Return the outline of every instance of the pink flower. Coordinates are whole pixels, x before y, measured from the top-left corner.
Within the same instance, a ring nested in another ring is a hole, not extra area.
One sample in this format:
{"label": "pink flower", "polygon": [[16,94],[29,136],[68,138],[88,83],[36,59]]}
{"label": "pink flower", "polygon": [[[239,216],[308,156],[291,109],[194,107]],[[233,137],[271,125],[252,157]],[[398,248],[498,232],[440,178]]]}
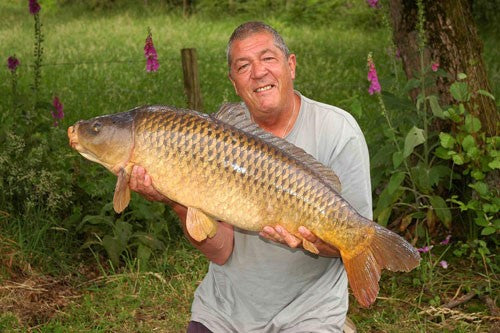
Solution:
{"label": "pink flower", "polygon": [[438,263],[440,264],[442,268],[447,269],[448,267],[448,263],[445,261],[443,260]]}
{"label": "pink flower", "polygon": [[58,120],[60,120],[64,118],[63,105],[57,96],[56,95],[53,99],[53,105],[55,109],[55,110],[51,112],[52,116],[55,120],[54,122],[54,126],[58,126]]}
{"label": "pink flower", "polygon": [[146,65],[146,71],[149,72],[153,71],[157,71],[159,67],[159,64],[156,51],[153,43],[152,36],[151,32],[149,31],[144,48],[144,54],[147,60]]}
{"label": "pink flower", "polygon": [[373,93],[380,93],[381,89],[381,87],[379,83],[377,74],[374,63],[371,54],[371,52],[368,56],[368,67],[369,67],[367,79],[370,81],[370,86],[368,91],[370,95],[373,95]]}
{"label": "pink flower", "polygon": [[439,69],[439,62],[434,62],[431,66],[432,71],[435,72]]}
{"label": "pink flower", "polygon": [[417,252],[423,253],[431,252],[430,251],[433,247],[432,245],[430,246],[425,246],[421,248],[416,249],[419,251]]}
{"label": "pink flower", "polygon": [[451,235],[448,235],[444,240],[439,243],[442,245],[448,245],[450,241],[451,237]]}
{"label": "pink flower", "polygon": [[40,10],[41,8],[37,0],[29,0],[29,10],[32,15],[33,15],[37,14]]}
{"label": "pink flower", "polygon": [[14,72],[19,65],[20,63],[18,59],[14,56],[10,56],[7,61],[7,65],[8,69]]}
{"label": "pink flower", "polygon": [[378,0],[366,0],[366,1],[370,7],[374,8],[378,8]]}

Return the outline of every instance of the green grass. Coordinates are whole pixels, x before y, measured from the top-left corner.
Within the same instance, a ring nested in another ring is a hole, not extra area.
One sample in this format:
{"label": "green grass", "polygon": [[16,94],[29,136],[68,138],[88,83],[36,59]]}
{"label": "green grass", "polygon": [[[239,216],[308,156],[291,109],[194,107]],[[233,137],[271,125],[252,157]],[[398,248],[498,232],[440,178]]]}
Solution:
{"label": "green grass", "polygon": [[[60,128],[50,128],[50,111],[44,111],[51,145],[43,151],[52,166],[56,165],[68,174],[67,184],[80,183],[59,213],[53,214],[41,207],[18,215],[0,205],[0,331],[73,332],[182,332],[189,318],[190,304],[196,287],[207,268],[207,261],[183,239],[175,224],[164,230],[167,247],[155,253],[148,269],[139,269],[136,260],[126,257],[124,266],[114,269],[103,255],[81,247],[91,234],[85,234],[77,228],[84,215],[98,215],[103,205],[112,199],[114,178],[100,167],[85,161],[67,147],[65,128],[79,119],[127,110],[141,104],[164,104],[185,107],[180,50],[187,47],[196,47],[205,111],[215,111],[222,102],[238,100],[227,77],[225,50],[227,39],[235,26],[247,19],[259,19],[267,21],[281,32],[298,60],[296,88],[308,97],[350,110],[356,102],[360,107],[354,114],[365,133],[370,148],[376,149],[382,119],[376,101],[367,94],[366,55],[372,50],[381,78],[392,78],[392,64],[386,53],[388,33],[361,2],[354,5],[353,16],[344,8],[334,13],[327,25],[294,24],[272,12],[259,16],[248,15],[222,18],[196,16],[184,18],[167,6],[131,6],[108,10],[88,11],[83,6],[53,7],[47,12],[42,11],[44,59],[41,96],[43,101],[50,102],[53,95],[58,95],[64,105],[65,117]],[[482,332],[493,326],[488,309],[478,297],[455,309],[457,313],[430,314],[431,307],[448,302],[457,292],[476,290],[482,295],[495,296],[496,276],[481,263],[481,257],[458,259],[449,252],[444,258],[451,262],[448,271],[436,266],[431,270],[420,269],[408,274],[383,274],[379,299],[371,309],[361,309],[352,298],[350,314],[361,332]],[[20,60],[18,89],[25,109],[30,107],[30,85],[32,78],[33,18],[29,15],[25,1],[12,0],[0,3],[0,61],[5,64],[6,58],[14,53]],[[484,55],[495,95],[499,97],[498,36],[481,31],[485,44]],[[152,29],[154,42],[159,55],[160,71],[146,74],[143,48],[148,26]],[[11,111],[10,74],[3,64],[0,68],[0,113]],[[176,223],[166,214],[149,216],[145,213],[134,223]],[[139,204],[134,210],[135,214],[150,207]],[[476,313],[470,319],[463,317],[468,313]]]}

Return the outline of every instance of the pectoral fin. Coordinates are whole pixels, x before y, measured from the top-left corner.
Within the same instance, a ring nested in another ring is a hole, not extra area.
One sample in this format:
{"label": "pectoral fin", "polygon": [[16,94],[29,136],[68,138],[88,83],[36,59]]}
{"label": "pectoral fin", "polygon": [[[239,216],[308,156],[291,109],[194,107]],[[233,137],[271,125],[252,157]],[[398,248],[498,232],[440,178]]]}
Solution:
{"label": "pectoral fin", "polygon": [[127,207],[130,201],[130,190],[128,182],[129,178],[125,169],[121,168],[117,175],[118,177],[115,189],[113,201],[113,205],[115,212],[120,213]]}
{"label": "pectoral fin", "polygon": [[188,207],[187,214],[186,223],[186,227],[189,234],[192,238],[199,242],[202,241],[208,237],[210,238],[214,236],[217,230],[217,222],[212,218],[208,216],[200,210],[192,207]]}
{"label": "pectoral fin", "polygon": [[303,248],[310,252],[315,254],[319,254],[319,250],[318,249],[314,244],[309,241],[305,239],[302,239],[302,242]]}

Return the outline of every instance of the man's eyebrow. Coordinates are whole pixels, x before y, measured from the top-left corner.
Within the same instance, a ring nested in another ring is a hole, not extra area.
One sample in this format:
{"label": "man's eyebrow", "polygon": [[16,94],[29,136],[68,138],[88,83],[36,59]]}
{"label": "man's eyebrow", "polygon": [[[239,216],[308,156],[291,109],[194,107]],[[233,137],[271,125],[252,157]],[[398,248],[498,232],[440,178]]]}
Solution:
{"label": "man's eyebrow", "polygon": [[[264,54],[269,52],[273,54],[277,53],[275,52],[271,49],[270,48],[266,48],[259,52],[258,55],[260,56],[264,55]],[[247,61],[251,58],[247,57],[240,57],[236,59],[235,58],[234,63],[243,61]]]}

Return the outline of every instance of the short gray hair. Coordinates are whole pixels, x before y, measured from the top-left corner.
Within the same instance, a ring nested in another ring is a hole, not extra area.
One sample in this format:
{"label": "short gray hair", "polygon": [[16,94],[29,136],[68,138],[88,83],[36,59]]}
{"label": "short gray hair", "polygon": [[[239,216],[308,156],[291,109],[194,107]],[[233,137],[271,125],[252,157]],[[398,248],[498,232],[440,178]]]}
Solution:
{"label": "short gray hair", "polygon": [[288,60],[290,52],[284,40],[280,34],[274,29],[270,26],[262,22],[255,21],[251,21],[242,24],[235,29],[232,34],[228,42],[226,50],[226,54],[227,58],[228,66],[230,66],[232,61],[230,53],[231,48],[234,40],[239,40],[244,39],[254,34],[264,32],[270,33],[273,37],[274,42],[275,46],[279,48]]}

